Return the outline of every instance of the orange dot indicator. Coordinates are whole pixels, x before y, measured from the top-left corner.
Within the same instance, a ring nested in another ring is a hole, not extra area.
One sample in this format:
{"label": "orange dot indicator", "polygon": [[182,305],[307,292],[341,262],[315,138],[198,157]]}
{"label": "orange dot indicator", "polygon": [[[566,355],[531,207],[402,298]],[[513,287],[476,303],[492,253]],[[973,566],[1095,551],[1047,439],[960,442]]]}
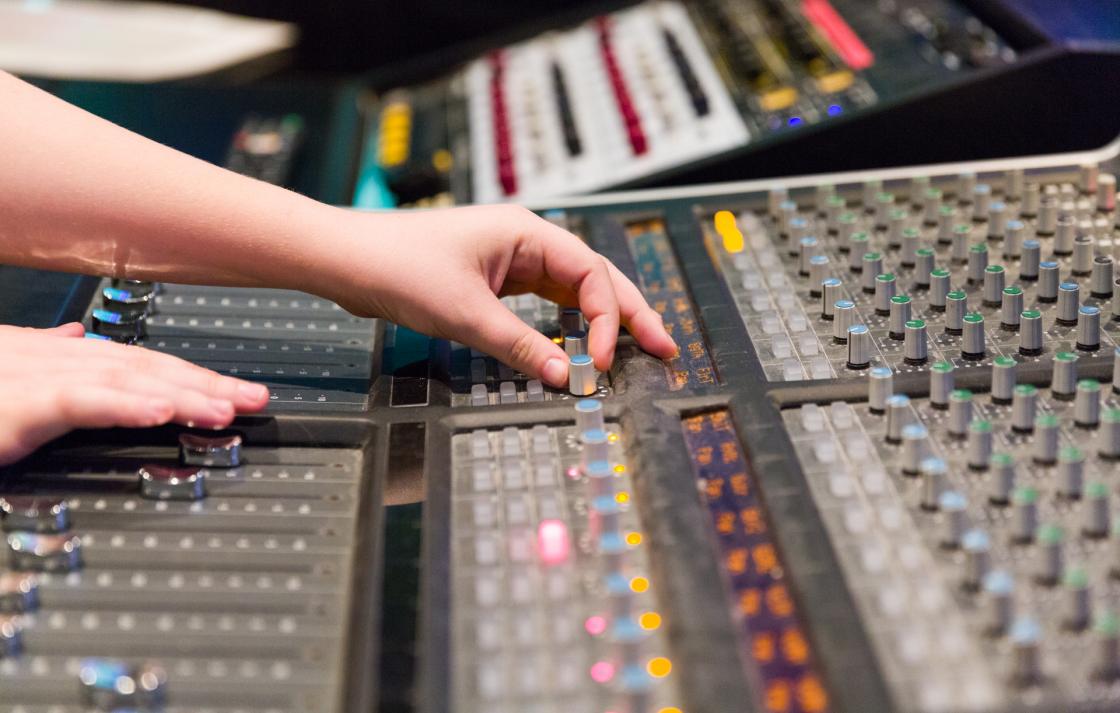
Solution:
{"label": "orange dot indicator", "polygon": [[734,214],[729,211],[718,211],[714,217],[714,223],[717,233],[721,236],[724,248],[731,253],[738,253],[743,251],[745,246],[745,241],[742,233],[738,228]]}
{"label": "orange dot indicator", "polygon": [[626,543],[632,547],[636,547],[642,543],[642,534],[635,532],[631,532],[626,535]]}
{"label": "orange dot indicator", "polygon": [[655,612],[645,612],[640,616],[639,621],[640,626],[645,630],[650,631],[656,630],[660,627],[662,620],[661,616]]}
{"label": "orange dot indicator", "polygon": [[620,492],[615,495],[616,502],[620,504],[625,504],[629,502],[630,498],[629,493],[625,492]]}
{"label": "orange dot indicator", "polygon": [[672,669],[671,661],[667,658],[663,657],[656,657],[648,662],[647,667],[647,671],[653,678],[662,678],[668,675]]}
{"label": "orange dot indicator", "polygon": [[667,707],[659,710],[658,713],[682,713],[681,709],[674,707]]}
{"label": "orange dot indicator", "polygon": [[648,591],[650,584],[647,578],[639,576],[631,579],[630,584],[631,590],[639,594]]}
{"label": "orange dot indicator", "polygon": [[626,466],[621,464],[614,466],[614,472],[617,474],[621,474],[625,472],[626,470]]}

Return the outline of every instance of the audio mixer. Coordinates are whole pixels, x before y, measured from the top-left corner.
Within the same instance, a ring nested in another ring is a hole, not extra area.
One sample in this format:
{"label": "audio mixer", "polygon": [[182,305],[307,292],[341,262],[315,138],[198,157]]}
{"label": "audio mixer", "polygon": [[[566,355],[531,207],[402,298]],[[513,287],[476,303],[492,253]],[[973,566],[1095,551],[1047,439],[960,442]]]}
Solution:
{"label": "audio mixer", "polygon": [[664,362],[643,354],[625,332],[610,372],[595,373],[580,313],[531,297],[505,297],[511,310],[562,344],[571,359],[568,388],[549,388],[469,348],[349,315],[329,302],[300,293],[106,280],[56,300],[78,300],[91,336],[141,345],[270,385],[274,398],[266,410],[218,433],[177,428],[75,432],[0,475],[0,711],[339,711],[669,713],[880,711],[1110,711],[1120,705],[1120,534],[1116,514],[1120,427],[1116,179],[1120,143],[1092,152],[595,196],[538,206],[542,215],[574,232],[634,280],[680,345],[679,355]]}
{"label": "audio mixer", "polygon": [[[1114,102],[1090,100],[1094,92],[1073,90],[1061,112],[1051,102],[1037,102],[1032,87],[1108,76],[1120,56],[1103,44],[1066,46],[1037,27],[1010,2],[969,4],[951,0],[894,0],[872,3],[855,0],[706,0],[694,3],[648,0],[493,50],[442,77],[408,83],[392,72],[371,80],[380,93],[365,108],[366,136],[357,188],[359,203],[378,193],[369,186],[386,186],[400,203],[531,201],[620,187],[681,184],[772,175],[1035,153],[1043,141],[1062,151],[1101,145],[1115,134],[1120,123]],[[1068,144],[1075,132],[1056,128],[1071,115],[1082,116],[1082,147]],[[873,156],[835,148],[872,142],[880,148]],[[1100,136],[1086,137],[1084,121],[1101,128]]]}

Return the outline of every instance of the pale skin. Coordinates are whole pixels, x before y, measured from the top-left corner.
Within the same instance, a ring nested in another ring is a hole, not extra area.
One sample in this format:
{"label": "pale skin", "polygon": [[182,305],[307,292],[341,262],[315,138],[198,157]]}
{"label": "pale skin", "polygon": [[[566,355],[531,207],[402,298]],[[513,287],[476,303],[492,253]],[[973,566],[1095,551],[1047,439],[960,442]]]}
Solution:
{"label": "pale skin", "polygon": [[[0,263],[136,279],[236,286],[265,286],[304,290],[334,301],[358,316],[385,318],[428,334],[460,341],[559,388],[566,384],[567,362],[563,349],[521,322],[498,301],[499,296],[533,292],[556,302],[580,307],[590,324],[589,351],[601,371],[611,364],[621,323],[650,354],[669,359],[677,349],[659,317],[629,280],[576,237],[519,207],[496,206],[409,213],[359,213],[321,204],[298,194],[229,172],[150,141],[67,104],[0,71]],[[147,427],[172,422],[206,428],[228,427],[236,415],[262,410],[269,399],[266,387],[230,378],[174,358],[139,348],[84,339],[81,324],[46,330],[0,327],[0,463],[11,463],[72,428]]]}

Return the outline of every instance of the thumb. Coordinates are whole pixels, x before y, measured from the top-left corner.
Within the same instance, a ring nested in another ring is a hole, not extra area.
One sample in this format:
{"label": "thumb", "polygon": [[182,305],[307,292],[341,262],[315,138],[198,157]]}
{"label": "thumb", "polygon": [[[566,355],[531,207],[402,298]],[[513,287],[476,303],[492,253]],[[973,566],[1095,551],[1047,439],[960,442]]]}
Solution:
{"label": "thumb", "polygon": [[71,337],[80,337],[84,336],[85,330],[83,324],[76,322],[72,322],[53,327],[40,330],[43,334],[52,336]]}
{"label": "thumb", "polygon": [[474,311],[473,339],[464,340],[468,345],[488,353],[513,368],[557,388],[566,388],[568,381],[568,359],[565,351],[541,333],[525,323],[495,297],[491,296],[490,303]]}

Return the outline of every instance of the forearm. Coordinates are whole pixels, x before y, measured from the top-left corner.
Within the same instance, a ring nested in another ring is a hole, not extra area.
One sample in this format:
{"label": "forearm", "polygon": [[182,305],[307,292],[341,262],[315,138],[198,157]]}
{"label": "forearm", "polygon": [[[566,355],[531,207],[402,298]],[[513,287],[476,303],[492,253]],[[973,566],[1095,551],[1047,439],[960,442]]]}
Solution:
{"label": "forearm", "polygon": [[315,290],[308,281],[321,281],[311,238],[336,221],[324,214],[339,211],[275,186],[239,176],[143,138],[67,104],[0,71],[0,262],[32,267],[134,278],[235,285],[267,285]]}

